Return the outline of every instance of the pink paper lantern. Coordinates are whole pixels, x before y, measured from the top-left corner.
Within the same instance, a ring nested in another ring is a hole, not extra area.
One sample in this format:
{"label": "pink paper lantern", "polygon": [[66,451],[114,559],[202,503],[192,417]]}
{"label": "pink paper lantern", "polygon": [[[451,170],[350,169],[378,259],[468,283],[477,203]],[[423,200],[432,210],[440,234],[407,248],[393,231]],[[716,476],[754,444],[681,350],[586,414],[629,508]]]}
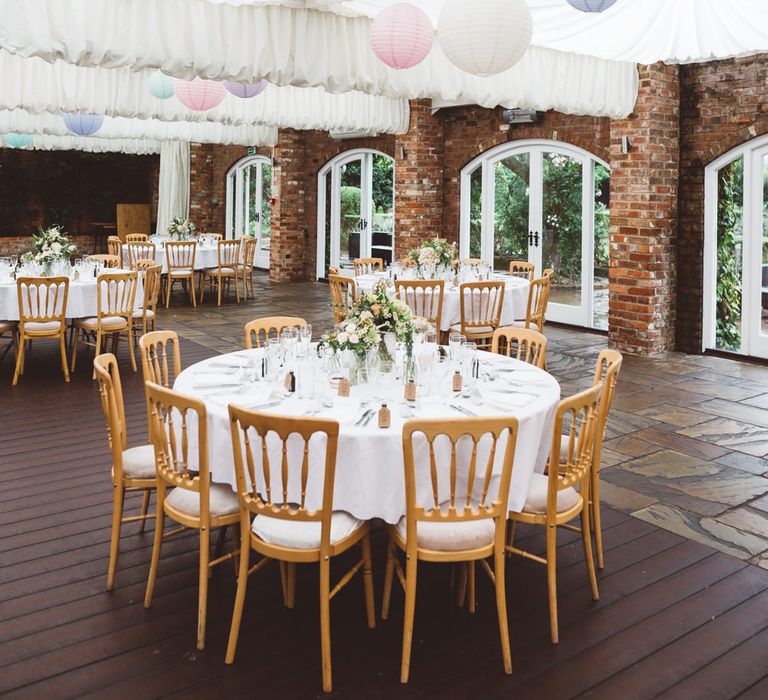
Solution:
{"label": "pink paper lantern", "polygon": [[431,50],[434,39],[434,29],[428,16],[423,10],[409,3],[398,3],[383,9],[371,24],[370,39],[374,54],[386,65],[396,69],[403,69],[413,67],[425,59]]}
{"label": "pink paper lantern", "polygon": [[267,86],[267,80],[260,80],[259,82],[251,84],[245,84],[233,81],[224,81],[224,85],[226,90],[237,97],[245,99],[254,97],[264,91]]}
{"label": "pink paper lantern", "polygon": [[226,95],[226,89],[222,83],[202,79],[197,77],[191,81],[187,81],[175,78],[173,82],[175,95],[188,108],[195,111],[207,111],[219,105]]}

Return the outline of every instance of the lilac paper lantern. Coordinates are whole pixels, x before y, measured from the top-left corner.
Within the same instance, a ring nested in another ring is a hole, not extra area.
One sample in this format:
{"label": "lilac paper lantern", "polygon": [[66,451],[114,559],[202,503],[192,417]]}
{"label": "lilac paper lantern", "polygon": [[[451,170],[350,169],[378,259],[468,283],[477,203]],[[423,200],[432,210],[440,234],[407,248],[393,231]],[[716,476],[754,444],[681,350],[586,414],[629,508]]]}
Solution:
{"label": "lilac paper lantern", "polygon": [[431,51],[434,39],[434,29],[429,18],[423,10],[409,3],[397,3],[382,10],[372,23],[370,33],[371,48],[378,59],[391,68],[404,69],[412,67],[423,61]]}
{"label": "lilac paper lantern", "polygon": [[237,97],[245,99],[254,97],[264,91],[268,84],[266,80],[261,80],[256,83],[248,84],[241,83],[234,81],[224,81],[224,85],[226,90]]}
{"label": "lilac paper lantern", "polygon": [[197,77],[191,81],[174,78],[173,83],[176,97],[187,107],[194,111],[207,111],[219,105],[226,95],[226,89],[222,83],[203,79]]}
{"label": "lilac paper lantern", "polygon": [[617,0],[567,0],[570,5],[581,12],[592,13],[599,13],[609,8],[617,2]]}
{"label": "lilac paper lantern", "polygon": [[97,115],[81,113],[63,113],[62,118],[69,131],[78,136],[89,136],[95,133],[102,127],[104,119],[104,115]]}
{"label": "lilac paper lantern", "polygon": [[22,134],[11,132],[3,135],[3,141],[6,146],[12,148],[25,148],[31,144],[33,140],[33,136],[28,134]]}

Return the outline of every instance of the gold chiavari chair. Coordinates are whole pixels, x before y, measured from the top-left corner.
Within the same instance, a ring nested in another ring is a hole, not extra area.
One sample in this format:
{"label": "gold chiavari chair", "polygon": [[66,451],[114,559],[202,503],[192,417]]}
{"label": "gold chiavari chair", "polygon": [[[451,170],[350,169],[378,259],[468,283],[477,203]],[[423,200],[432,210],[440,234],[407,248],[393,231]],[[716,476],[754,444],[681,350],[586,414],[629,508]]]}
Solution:
{"label": "gold chiavari chair", "polygon": [[455,259],[452,264],[452,267],[456,268],[461,265],[475,267],[479,266],[483,261],[479,258],[466,258],[462,259]]}
{"label": "gold chiavari chair", "polygon": [[334,316],[334,323],[340,323],[345,319],[348,312],[357,297],[357,289],[355,281],[351,278],[339,275],[334,275],[330,274],[328,280]]}
{"label": "gold chiavari chair", "polygon": [[[107,337],[112,336],[112,353],[116,354],[120,333],[126,333],[131,364],[134,372],[137,370],[131,333],[138,273],[134,271],[126,273],[104,273],[97,278],[97,316],[75,319],[72,338],[72,348],[71,371],[75,371],[78,348],[81,336],[84,344],[95,347],[95,355],[101,354],[102,340],[106,341]],[[89,333],[96,336],[94,344],[88,340]]]}
{"label": "gold chiavari chair", "polygon": [[122,241],[118,236],[110,235],[107,239],[107,253],[122,259]]}
{"label": "gold chiavari chair", "polygon": [[545,268],[542,272],[542,276],[545,277],[552,279],[554,275],[554,269],[550,268]]}
{"label": "gold chiavari chair", "polygon": [[[146,387],[149,382],[171,389],[175,380],[182,370],[179,340],[177,334],[172,331],[153,331],[142,336],[139,341],[142,371],[146,395]],[[148,434],[151,434],[152,424],[150,407],[147,399]]]}
{"label": "gold chiavari chair", "polygon": [[330,275],[334,275],[338,276],[340,275],[340,271],[338,267],[334,266],[330,266],[328,269],[328,274]]}
{"label": "gold chiavari chair", "polygon": [[271,337],[275,337],[279,338],[281,331],[285,328],[307,328],[307,322],[303,319],[298,317],[282,316],[275,317],[266,317],[253,320],[245,324],[244,329],[246,349],[259,348],[266,344],[267,340]]}
{"label": "gold chiavari chair", "polygon": [[120,268],[122,263],[120,258],[116,255],[104,254],[93,254],[95,255],[90,255],[85,258],[86,260],[102,262],[106,268],[117,269],[115,268]]}
{"label": "gold chiavari chair", "polygon": [[14,351],[14,362],[18,353],[18,324],[14,321],[0,321],[0,349],[2,353],[0,355],[0,362],[12,347]]}
{"label": "gold chiavari chair", "polygon": [[66,345],[66,315],[69,287],[69,277],[36,278],[30,277],[21,277],[16,280],[20,320],[18,324],[18,349],[12,385],[16,385],[21,374],[23,374],[25,361],[25,349],[27,341],[49,338],[59,340],[62,369],[65,377],[65,381],[69,382],[69,371],[67,366]]}
{"label": "gold chiavari chair", "polygon": [[245,236],[240,239],[241,245],[241,261],[238,267],[238,272],[242,275],[243,291],[243,297],[246,302],[250,288],[250,296],[255,299],[254,285],[254,281],[253,277],[255,268],[255,258],[258,246],[258,239],[249,236]]}
{"label": "gold chiavari chair", "polygon": [[[280,561],[285,606],[294,607],[296,563],[317,563],[320,570],[320,618],[323,691],[332,691],[332,676],[330,630],[330,601],[362,568],[368,627],[375,628],[374,599],[369,524],[341,511],[332,510],[339,426],[336,420],[299,418],[271,415],[248,410],[230,404],[229,413],[240,508],[241,553],[236,596],[226,658],[228,665],[234,661],[249,575],[272,559]],[[361,546],[361,558],[332,589],[330,582],[330,563],[332,558],[356,545]],[[263,558],[251,568],[249,558],[251,548]],[[307,487],[309,482],[322,485],[322,493],[315,493]],[[308,502],[320,502],[320,507],[311,508]],[[287,449],[289,437],[293,448]],[[310,460],[310,443],[313,447]]]}
{"label": "gold chiavari chair", "polygon": [[[156,488],[156,476],[154,452],[151,444],[147,444],[128,448],[125,414],[121,382],[117,360],[112,353],[98,355],[94,360],[95,375],[98,382],[102,408],[106,424],[108,441],[112,456],[113,505],[109,560],[107,576],[107,590],[112,590],[114,581],[119,551],[119,545],[122,523],[140,521],[140,532],[144,531],[146,519],[153,518],[154,514],[147,515],[152,490]],[[132,491],[143,491],[143,497],[139,515],[123,517],[125,494]]]}
{"label": "gold chiavari chair", "polygon": [[216,241],[221,240],[224,238],[223,234],[219,233],[214,233],[208,232],[210,233],[200,234],[205,236],[207,236],[206,237]]}
{"label": "gold chiavari chair", "polygon": [[217,288],[218,294],[218,305],[221,306],[222,294],[222,288],[226,282],[229,291],[232,280],[235,284],[236,298],[238,304],[240,300],[238,280],[238,271],[240,264],[240,240],[218,240],[218,264],[216,268],[203,270],[203,281],[201,287],[201,303],[203,302],[206,284],[212,288]]}
{"label": "gold chiavari chair", "polygon": [[396,298],[407,305],[411,310],[414,316],[423,318],[439,331],[441,323],[445,281],[441,280],[396,280],[394,284]]}
{"label": "gold chiavari chair", "polygon": [[[598,423],[598,405],[603,385],[599,384],[568,398],[561,400],[556,410],[550,456],[547,474],[532,474],[526,501],[521,512],[509,511],[510,526],[506,551],[546,565],[547,569],[551,641],[556,644],[559,640],[557,604],[556,560],[557,526],[581,533],[583,548],[592,595],[595,601],[599,599],[590,535],[590,509],[586,501],[590,490],[591,468]],[[541,557],[514,546],[515,525],[519,522],[544,526],[546,531],[546,557]],[[567,523],[581,515],[581,528],[575,527]],[[565,450],[561,449],[563,440],[566,444]]]}
{"label": "gold chiavari chair", "polygon": [[153,260],[138,260],[136,266],[136,271],[141,277],[143,285],[143,299],[142,308],[133,312],[131,323],[131,331],[134,341],[140,336],[156,328],[157,307],[161,285],[161,266],[156,264]]}
{"label": "gold chiavari chair", "polygon": [[384,268],[384,262],[382,258],[375,257],[377,258],[357,258],[353,261],[355,277],[366,274],[370,274],[376,271],[382,272]]}
{"label": "gold chiavari chair", "polygon": [[193,241],[169,241],[165,243],[167,276],[166,293],[166,308],[169,308],[173,284],[178,281],[182,282],[182,286],[189,285],[189,295],[194,308],[196,305],[196,300],[194,279],[195,273],[195,260],[197,244]]}
{"label": "gold chiavari chair", "polygon": [[463,283],[459,286],[460,308],[460,323],[458,327],[451,330],[459,330],[470,341],[478,343],[478,347],[489,348],[494,331],[498,328],[504,299],[505,285],[504,281],[478,281]]}
{"label": "gold chiavari chair", "polygon": [[509,275],[522,278],[532,282],[534,278],[535,268],[535,264],[527,261],[511,261],[509,265]]}
{"label": "gold chiavari chair", "polygon": [[[406,514],[397,525],[388,527],[389,539],[381,618],[388,617],[394,570],[405,592],[405,613],[400,681],[405,684],[409,676],[418,566],[419,561],[464,563],[469,585],[469,611],[475,612],[475,562],[479,560],[495,587],[498,618],[504,669],[509,675],[512,671],[505,593],[505,542],[507,505],[518,427],[518,420],[512,416],[503,418],[476,418],[445,420],[411,419],[403,426],[403,452],[405,468]],[[497,451],[501,452],[502,466],[496,488],[492,488]],[[405,553],[405,573],[396,554],[397,548]],[[417,493],[419,484],[425,484],[424,495]],[[493,571],[485,560],[493,556]],[[417,462],[415,447],[423,457]]]}
{"label": "gold chiavari chair", "polygon": [[142,233],[131,233],[126,235],[125,240],[126,244],[141,242],[147,242],[149,239],[149,235]]}
{"label": "gold chiavari chair", "polygon": [[529,328],[537,331],[543,333],[551,283],[551,278],[547,277],[542,277],[532,281],[529,288],[525,320],[515,321],[513,325],[520,328]]}
{"label": "gold chiavari chair", "polygon": [[[201,400],[183,395],[149,381],[146,387],[152,425],[151,435],[154,448],[157,480],[157,503],[155,535],[144,603],[145,608],[151,607],[163,539],[180,531],[164,532],[165,517],[181,525],[181,529],[192,528],[199,530],[199,593],[197,632],[197,649],[204,650],[206,621],[208,580],[211,568],[236,556],[235,551],[210,559],[210,535],[212,529],[239,524],[240,516],[237,496],[228,486],[211,483],[208,458],[207,417],[205,405]],[[196,449],[197,458],[193,463],[190,459],[190,449],[193,444]]]}
{"label": "gold chiavari chair", "polygon": [[155,244],[147,242],[134,242],[123,245],[123,252],[125,259],[124,263],[132,270],[138,269],[136,267],[139,260],[149,259],[154,261],[156,258],[156,248]]}
{"label": "gold chiavari chair", "polygon": [[546,370],[546,356],[548,341],[544,335],[533,330],[506,326],[495,330],[492,339],[491,352],[515,358]]}

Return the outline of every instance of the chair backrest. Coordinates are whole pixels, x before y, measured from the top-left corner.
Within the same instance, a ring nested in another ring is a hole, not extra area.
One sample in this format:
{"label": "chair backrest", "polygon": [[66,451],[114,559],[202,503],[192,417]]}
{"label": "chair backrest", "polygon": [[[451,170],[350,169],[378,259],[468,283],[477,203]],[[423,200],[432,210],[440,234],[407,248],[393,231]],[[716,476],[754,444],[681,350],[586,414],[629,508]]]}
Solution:
{"label": "chair backrest", "polygon": [[334,316],[334,324],[343,321],[352,305],[357,297],[356,283],[352,278],[336,275],[329,275],[328,280]]}
{"label": "chair backrest", "polygon": [[542,272],[542,276],[545,277],[552,279],[554,275],[554,269],[550,268],[545,268]]}
{"label": "chair backrest", "polygon": [[223,234],[219,233],[209,233],[202,234],[213,240],[221,240],[224,238]]}
{"label": "chair backrest", "polygon": [[157,266],[156,261],[151,259],[138,259],[135,264],[135,269],[140,272],[145,271],[153,267]]}
{"label": "chair backrest", "polygon": [[130,233],[125,236],[125,242],[128,243],[143,242],[147,242],[149,239],[148,235],[144,233]]}
{"label": "chair backrest", "polygon": [[107,239],[107,250],[108,254],[116,256],[121,257],[122,240],[118,236],[110,235]]}
{"label": "chair backrest", "polygon": [[[321,522],[321,553],[329,551],[339,425],[336,420],[326,419],[279,416],[249,410],[230,404],[229,413],[238,494],[241,510],[292,522]],[[308,490],[308,484],[322,485],[322,497],[315,499],[315,493]],[[320,508],[307,508],[307,496],[313,501],[320,500]],[[315,476],[321,468],[323,473]]]}
{"label": "chair backrest", "polygon": [[580,492],[585,498],[588,493],[588,481],[591,469],[598,424],[598,407],[603,387],[602,383],[560,401],[556,409],[548,472],[547,519],[554,518],[557,513],[557,492],[566,488],[581,484]]}
{"label": "chair backrest", "polygon": [[[210,518],[210,476],[208,459],[207,414],[203,401],[179,393],[149,381],[146,386],[150,417],[151,429],[150,433],[155,452],[156,471],[159,485],[162,481],[167,485],[199,493],[200,503],[200,520],[204,527]],[[196,455],[195,461],[190,460],[191,452]]]}
{"label": "chair backrest", "polygon": [[166,265],[168,272],[180,269],[189,270],[194,270],[194,265],[197,245],[195,241],[165,241],[166,259]]}
{"label": "chair backrest", "polygon": [[172,331],[152,331],[142,336],[139,340],[143,378],[145,383],[150,382],[167,388],[171,388],[175,379],[182,370],[181,363],[179,340],[177,334]]}
{"label": "chair backrest", "polygon": [[406,304],[411,310],[414,316],[424,318],[435,327],[439,328],[442,311],[445,281],[441,280],[395,280],[395,292],[396,298]]}
{"label": "chair backrest", "polygon": [[136,270],[142,275],[143,289],[143,317],[149,310],[155,314],[161,286],[161,276],[162,268],[153,261],[149,260],[141,260],[137,262]]}
{"label": "chair backrest", "polygon": [[[303,319],[298,317],[284,316],[277,316],[273,317],[266,317],[253,320],[245,324],[244,329],[246,349],[263,347],[271,336],[279,338],[281,331],[285,328],[307,328],[307,322]],[[264,338],[262,343],[262,333]]]}
{"label": "chair backrest", "polygon": [[97,280],[97,317],[101,320],[102,318],[120,316],[130,320],[133,314],[138,275],[136,271],[124,273],[106,273],[99,276]]}
{"label": "chair backrest", "polygon": [[530,328],[532,324],[536,324],[539,331],[543,331],[548,303],[551,284],[551,278],[546,277],[535,279],[530,284],[527,304],[526,317],[526,328]]}
{"label": "chair backrest", "polygon": [[452,264],[453,267],[464,266],[476,267],[483,263],[482,258],[464,258],[454,260]]}
{"label": "chair backrest", "polygon": [[69,287],[69,278],[63,276],[42,278],[32,277],[21,277],[16,280],[21,331],[23,332],[25,324],[31,322],[38,323],[59,322],[63,330],[65,322]]}
{"label": "chair backrest", "polygon": [[605,437],[610,410],[615,396],[615,390],[623,359],[619,351],[611,349],[604,349],[599,354],[595,370],[593,385],[599,385],[602,381],[603,389],[599,406],[597,432],[593,455],[593,464],[596,470],[600,469],[602,446]]}
{"label": "chair backrest", "polygon": [[231,268],[237,267],[240,263],[240,240],[223,240],[218,240],[218,266],[219,270],[226,267]]}
{"label": "chair backrest", "polygon": [[127,254],[127,263],[130,269],[136,269],[136,263],[140,260],[148,259],[155,260],[156,256],[156,248],[155,244],[147,242],[128,242],[123,249]]}
{"label": "chair backrest", "polygon": [[534,280],[535,267],[534,263],[526,261],[511,261],[509,265],[509,272],[511,276],[519,277],[527,280],[530,282]]}
{"label": "chair backrest", "polygon": [[253,267],[256,253],[258,246],[258,239],[249,236],[245,236],[241,239],[241,247],[243,259],[243,264],[247,267]]}
{"label": "chair backrest", "polygon": [[483,329],[494,328],[499,325],[505,289],[505,283],[501,281],[479,281],[462,283],[459,288],[461,322],[462,332],[471,332]]}
{"label": "chair backrest", "polygon": [[370,274],[376,270],[380,272],[384,270],[384,263],[383,258],[357,258],[353,260],[354,268],[354,272],[355,276]]}
{"label": "chair backrest", "polygon": [[513,357],[545,370],[546,366],[547,339],[544,335],[532,329],[520,328],[510,326],[496,329],[493,335],[491,351],[495,353]]}
{"label": "chair backrest", "polygon": [[[417,521],[434,522],[467,521],[498,517],[500,539],[503,544],[510,481],[518,431],[518,419],[512,416],[491,418],[411,419],[404,424],[402,436],[405,471],[407,548],[412,552],[416,547],[416,525]],[[429,486],[429,495],[420,498],[418,484]],[[500,460],[501,470],[495,467]]]}
{"label": "chair backrest", "polygon": [[122,464],[122,454],[127,446],[126,424],[122,390],[120,375],[116,357],[112,353],[99,354],[94,359],[95,376],[98,383],[102,409],[106,425],[108,442],[112,454],[113,464],[113,477],[114,483],[120,483],[123,477]]}
{"label": "chair backrest", "polygon": [[86,260],[97,261],[101,262],[108,268],[119,268],[121,265],[121,260],[118,255],[102,254],[94,254],[86,257]]}
{"label": "chair backrest", "polygon": [[328,269],[328,274],[330,275],[334,275],[338,276],[340,273],[339,268],[335,266],[330,266]]}

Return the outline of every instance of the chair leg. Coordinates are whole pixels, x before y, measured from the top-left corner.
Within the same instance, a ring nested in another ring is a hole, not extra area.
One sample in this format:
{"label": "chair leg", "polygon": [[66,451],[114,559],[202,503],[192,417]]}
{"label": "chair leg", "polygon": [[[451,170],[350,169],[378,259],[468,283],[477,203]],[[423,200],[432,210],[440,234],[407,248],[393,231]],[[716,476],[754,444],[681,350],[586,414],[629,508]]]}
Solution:
{"label": "chair leg", "polygon": [[196,296],[194,280],[194,276],[190,278],[190,290],[193,307],[196,307]]}
{"label": "chair leg", "polygon": [[457,593],[457,604],[459,607],[463,607],[466,600],[468,576],[467,566],[462,563],[459,567],[459,574],[460,578]]}
{"label": "chair leg", "polygon": [[[512,547],[514,545],[514,541],[516,530],[516,521],[512,520],[513,521],[508,521],[507,544],[508,547]],[[507,558],[512,557],[512,552],[509,552],[506,554]]]}
{"label": "chair leg", "polygon": [[556,525],[546,527],[546,550],[547,572],[550,624],[551,640],[553,644],[557,644],[559,640],[557,600],[556,565]]}
{"label": "chair leg", "polygon": [[279,561],[279,566],[281,582],[281,590],[285,607],[288,608],[288,590],[287,567],[287,562],[283,561]]}
{"label": "chair leg", "polygon": [[418,559],[414,556],[406,559],[406,575],[405,604],[401,666],[401,674],[400,679],[401,683],[407,683],[409,678],[413,629],[415,610],[417,567]]}
{"label": "chair leg", "polygon": [[240,302],[239,283],[237,275],[235,275],[234,282],[235,282],[236,294],[236,302],[238,303]]}
{"label": "chair leg", "polygon": [[466,563],[468,575],[468,586],[469,600],[468,609],[469,613],[474,614],[476,607],[475,578],[475,561],[471,561]]}
{"label": "chair leg", "polygon": [[599,594],[593,557],[590,529],[589,514],[589,508],[585,502],[581,515],[583,547],[593,600],[599,600]]}
{"label": "chair leg", "polygon": [[71,361],[71,365],[70,369],[71,373],[75,372],[79,342],[80,330],[77,328],[75,328],[73,334],[72,346]]}
{"label": "chair leg", "polygon": [[595,535],[595,548],[597,556],[597,566],[601,571],[604,567],[604,562],[601,521],[599,473],[595,471],[592,476],[591,491],[591,522]]}
{"label": "chair leg", "polygon": [[26,344],[23,335],[20,340],[17,354],[14,374],[12,384],[14,386],[16,385],[23,366],[25,352],[25,348]]}
{"label": "chair leg", "polygon": [[374,591],[372,573],[372,560],[369,534],[366,534],[361,543],[363,558],[363,579],[365,596],[367,619],[368,627],[371,629],[375,628],[376,621],[375,614]]}
{"label": "chair leg", "polygon": [[[137,368],[134,349],[133,344],[131,341],[130,335],[131,331],[130,332],[130,325],[128,331],[128,344],[129,354],[133,371],[136,372]],[[115,333],[116,337],[119,337],[119,333]]]}
{"label": "chair leg", "polygon": [[144,607],[148,608],[151,606],[153,591],[157,573],[164,532],[164,510],[165,488],[160,485],[157,491],[156,518],[155,531],[150,566],[144,603]]}
{"label": "chair leg", "polygon": [[332,672],[331,649],[330,626],[330,563],[328,559],[323,559],[320,563],[320,611],[321,645],[322,682],[323,692],[332,692]]}
{"label": "chair leg", "polygon": [[222,287],[223,281],[221,277],[218,277],[217,284],[218,302],[218,306],[221,306],[222,292]]}
{"label": "chair leg", "polygon": [[286,562],[286,581],[287,585],[286,598],[286,607],[293,609],[295,605],[296,568],[296,562]]}
{"label": "chair leg", "polygon": [[169,306],[171,293],[172,283],[172,279],[170,275],[169,275],[167,280],[166,289],[166,303],[165,305],[167,309]]}
{"label": "chair leg", "polygon": [[384,621],[388,618],[393,580],[395,558],[395,546],[391,537],[389,537],[387,547],[387,558],[385,572],[381,616]]}
{"label": "chair leg", "polygon": [[505,674],[511,674],[512,670],[511,653],[508,628],[505,582],[505,564],[506,562],[505,551],[502,547],[497,547],[494,553],[494,565],[495,587],[498,620],[504,668]]}
{"label": "chair leg", "polygon": [[66,344],[65,335],[63,332],[60,336],[60,349],[62,369],[66,382],[70,382],[68,367],[68,363],[66,353]]}
{"label": "chair leg", "polygon": [[[146,516],[147,514],[151,496],[151,489],[145,489],[144,491],[140,513],[142,516]],[[140,520],[139,532],[142,533],[145,531],[146,519]]]}
{"label": "chair leg", "polygon": [[207,595],[209,571],[210,547],[210,533],[208,529],[204,527],[200,531],[199,583],[199,596],[198,613],[197,636],[197,650],[204,650],[205,646],[205,636],[207,605]]}
{"label": "chair leg", "polygon": [[113,588],[118,555],[124,502],[124,491],[122,483],[114,486],[112,524],[108,567],[107,582],[107,590],[111,591]]}
{"label": "chair leg", "polygon": [[234,660],[244,606],[245,596],[247,588],[249,563],[250,563],[250,553],[249,528],[241,528],[239,566],[236,594],[233,611],[233,615],[225,660],[225,663],[232,664]]}
{"label": "chair leg", "polygon": [[[94,357],[99,355],[101,352],[102,335],[102,331],[99,329],[97,332],[95,348],[95,353]],[[92,379],[96,380],[96,371],[94,366],[93,374],[92,375]],[[135,372],[135,366],[134,369]]]}

